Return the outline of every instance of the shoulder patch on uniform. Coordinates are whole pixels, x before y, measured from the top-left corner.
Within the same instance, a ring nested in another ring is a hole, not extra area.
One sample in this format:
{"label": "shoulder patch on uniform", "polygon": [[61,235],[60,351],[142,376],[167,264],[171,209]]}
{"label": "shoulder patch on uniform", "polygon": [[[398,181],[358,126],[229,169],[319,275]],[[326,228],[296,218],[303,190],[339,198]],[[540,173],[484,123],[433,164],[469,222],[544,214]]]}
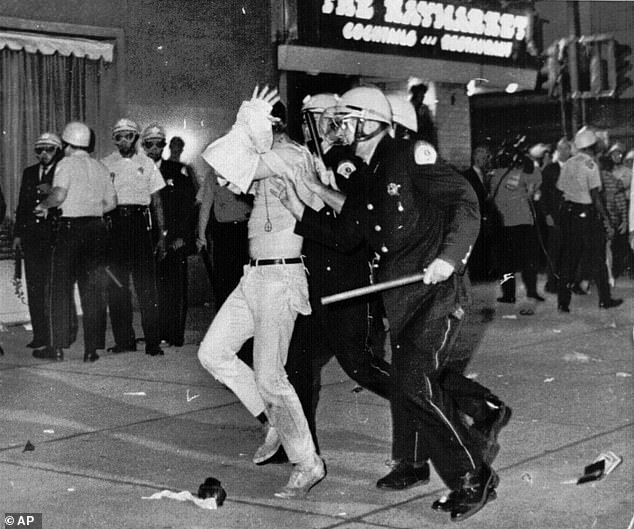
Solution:
{"label": "shoulder patch on uniform", "polygon": [[589,169],[593,169],[595,168],[595,164],[593,160],[589,159],[586,162],[586,167]]}
{"label": "shoulder patch on uniform", "polygon": [[336,171],[337,173],[347,179],[351,176],[352,173],[356,170],[356,166],[352,162],[348,160],[342,160],[338,165]]}
{"label": "shoulder patch on uniform", "polygon": [[417,141],[414,148],[414,155],[416,164],[421,165],[430,165],[436,163],[437,157],[437,153],[433,146],[427,142],[421,141]]}

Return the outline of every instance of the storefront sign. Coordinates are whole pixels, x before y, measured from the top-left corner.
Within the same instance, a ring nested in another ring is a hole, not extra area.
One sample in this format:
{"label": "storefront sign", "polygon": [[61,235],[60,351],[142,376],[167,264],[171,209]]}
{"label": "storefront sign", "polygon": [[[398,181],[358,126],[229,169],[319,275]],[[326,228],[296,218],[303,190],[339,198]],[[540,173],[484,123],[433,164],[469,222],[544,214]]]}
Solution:
{"label": "storefront sign", "polygon": [[326,47],[350,48],[355,50],[413,55],[446,59],[518,63],[519,56],[524,54],[524,41],[530,29],[531,17],[525,14],[515,14],[439,2],[408,0],[317,0],[321,2],[320,23],[320,45]]}

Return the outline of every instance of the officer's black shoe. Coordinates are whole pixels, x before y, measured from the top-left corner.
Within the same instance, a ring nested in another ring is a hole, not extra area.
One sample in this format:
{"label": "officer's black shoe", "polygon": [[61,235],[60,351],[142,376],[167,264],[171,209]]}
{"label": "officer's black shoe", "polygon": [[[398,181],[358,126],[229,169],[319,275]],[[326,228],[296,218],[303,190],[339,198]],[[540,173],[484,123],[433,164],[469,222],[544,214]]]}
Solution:
{"label": "officer's black shoe", "polygon": [[497,441],[500,432],[508,423],[512,415],[512,409],[496,397],[492,395],[486,399],[491,406],[487,415],[483,420],[474,422],[474,427],[480,431],[486,440],[486,444],[483,450],[483,459],[487,464],[491,464],[499,452],[500,447]]}
{"label": "officer's black shoe", "polygon": [[100,358],[96,352],[97,351],[90,351],[84,353],[84,362],[94,362]]}
{"label": "officer's black shoe", "polygon": [[379,489],[402,490],[415,486],[427,484],[429,482],[430,474],[429,464],[425,463],[422,467],[414,467],[411,463],[405,462],[399,462],[394,467],[392,471],[382,478],[377,481],[376,485]]}
{"label": "officer's black shoe", "polygon": [[116,344],[116,345],[107,349],[107,351],[113,353],[118,354],[116,353],[132,352],[136,351],[136,344],[135,344],[124,346]]}
{"label": "officer's black shoe", "polygon": [[284,464],[289,462],[288,457],[283,447],[284,446],[280,446],[276,452],[269,458],[256,464],[260,466],[271,464]]}
{"label": "officer's black shoe", "polygon": [[501,303],[505,303],[514,304],[516,301],[517,300],[513,297],[506,297],[502,296],[497,298],[497,301]]}
{"label": "officer's black shoe", "polygon": [[38,349],[46,346],[47,345],[45,341],[35,340],[35,339],[28,343],[26,347],[29,348],[34,349]]}
{"label": "officer's black shoe", "polygon": [[[448,496],[444,496],[433,502],[431,506],[433,510],[447,512],[451,512],[457,505],[457,501],[460,497],[457,491],[452,491]],[[491,469],[492,477],[489,483],[487,501],[494,501],[497,497],[496,487],[499,485],[499,476]]]}
{"label": "officer's black shoe", "polygon": [[164,353],[160,346],[156,345],[157,346],[146,346],[146,348],[145,352],[147,355],[154,356],[160,356],[164,355]]}
{"label": "officer's black shoe", "polygon": [[59,348],[45,347],[40,349],[33,351],[33,357],[40,359],[48,359],[60,361],[63,361],[63,349]]}
{"label": "officer's black shoe", "polygon": [[562,313],[570,313],[570,310],[568,306],[566,305],[559,305],[558,307],[558,311]]}
{"label": "officer's black shoe", "polygon": [[484,507],[491,497],[499,479],[496,473],[485,463],[477,474],[469,472],[462,477],[462,484],[460,488],[452,492],[448,501],[452,503],[449,507],[451,515],[451,521],[462,521],[472,516]]}
{"label": "officer's black shoe", "polygon": [[527,297],[530,298],[534,299],[537,301],[541,302],[545,301],[545,298],[541,296],[536,292],[532,293],[527,294]]}
{"label": "officer's black shoe", "polygon": [[586,295],[589,293],[581,287],[578,283],[576,283],[572,285],[571,290],[572,293],[578,295]]}
{"label": "officer's black shoe", "polygon": [[615,299],[611,298],[605,301],[601,301],[599,304],[599,308],[607,309],[612,308],[619,306],[623,303],[623,300],[620,298]]}

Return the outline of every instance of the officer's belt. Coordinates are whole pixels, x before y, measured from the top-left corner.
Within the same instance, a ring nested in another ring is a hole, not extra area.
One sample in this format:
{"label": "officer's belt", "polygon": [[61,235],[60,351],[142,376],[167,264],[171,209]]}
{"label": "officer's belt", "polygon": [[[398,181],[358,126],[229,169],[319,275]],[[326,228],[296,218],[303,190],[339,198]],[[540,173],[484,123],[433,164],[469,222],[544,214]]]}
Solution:
{"label": "officer's belt", "polygon": [[69,228],[74,225],[83,225],[88,223],[102,220],[102,217],[98,216],[91,216],[69,217],[63,216],[59,218],[59,226]]}
{"label": "officer's belt", "polygon": [[126,217],[124,216],[129,216],[140,213],[145,214],[148,210],[148,206],[142,205],[119,205],[116,209],[117,213],[121,216]]}
{"label": "officer's belt", "polygon": [[303,257],[297,257],[295,258],[288,258],[266,259],[250,259],[249,263],[251,267],[252,266],[277,265],[288,264],[296,264],[303,263]]}
{"label": "officer's belt", "polygon": [[594,209],[594,205],[592,204],[584,204],[568,201],[564,201],[564,205],[570,210],[573,211],[577,211],[581,212],[586,211],[590,211]]}

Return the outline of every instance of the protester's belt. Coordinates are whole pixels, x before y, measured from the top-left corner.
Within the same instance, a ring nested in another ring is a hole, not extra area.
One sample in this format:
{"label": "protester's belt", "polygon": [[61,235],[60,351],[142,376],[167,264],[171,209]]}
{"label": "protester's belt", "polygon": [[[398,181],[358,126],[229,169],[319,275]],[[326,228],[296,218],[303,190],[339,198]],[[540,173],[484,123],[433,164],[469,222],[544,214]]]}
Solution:
{"label": "protester's belt", "polygon": [[144,205],[118,205],[116,210],[120,216],[128,216],[132,215],[136,213],[140,213],[145,214],[148,210],[148,206]]}
{"label": "protester's belt", "polygon": [[250,259],[249,263],[251,267],[252,266],[279,265],[284,264],[296,264],[303,263],[303,257],[296,257],[294,258],[288,258],[266,259]]}
{"label": "protester's belt", "polygon": [[98,220],[99,220],[103,217],[97,216],[89,216],[71,217],[63,216],[58,219],[62,222],[75,223],[84,223],[93,221]]}

